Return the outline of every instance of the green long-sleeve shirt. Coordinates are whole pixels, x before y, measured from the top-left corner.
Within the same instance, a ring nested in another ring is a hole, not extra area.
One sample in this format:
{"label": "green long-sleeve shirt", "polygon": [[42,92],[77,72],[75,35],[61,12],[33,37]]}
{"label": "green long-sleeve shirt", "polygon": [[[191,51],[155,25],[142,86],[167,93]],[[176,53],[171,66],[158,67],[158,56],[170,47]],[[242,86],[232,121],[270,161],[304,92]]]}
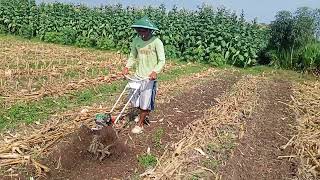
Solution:
{"label": "green long-sleeve shirt", "polygon": [[153,71],[157,73],[161,72],[165,64],[165,56],[164,49],[162,41],[158,38],[154,36],[150,40],[146,41],[144,41],[139,37],[134,38],[134,39],[131,46],[131,50],[126,67],[130,68],[134,65],[136,65],[136,75],[145,78],[149,77],[149,76]]}

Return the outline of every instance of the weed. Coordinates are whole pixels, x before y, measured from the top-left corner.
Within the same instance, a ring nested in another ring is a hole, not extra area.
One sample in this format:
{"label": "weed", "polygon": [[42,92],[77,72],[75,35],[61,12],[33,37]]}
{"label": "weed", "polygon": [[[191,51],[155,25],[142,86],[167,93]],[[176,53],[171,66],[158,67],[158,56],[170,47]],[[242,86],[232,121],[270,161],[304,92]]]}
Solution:
{"label": "weed", "polygon": [[78,72],[74,70],[70,70],[64,73],[64,77],[74,78],[78,76]]}
{"label": "weed", "polygon": [[142,154],[144,155],[140,155],[138,158],[138,161],[140,165],[144,167],[146,169],[152,167],[154,167],[157,163],[157,159],[154,155],[148,154]]}
{"label": "weed", "polygon": [[212,170],[216,170],[217,168],[220,164],[221,163],[217,160],[212,158],[208,159],[207,159],[203,161],[203,165],[207,168]]}
{"label": "weed", "polygon": [[160,129],[157,129],[156,133],[154,135],[153,140],[154,138],[154,143],[155,147],[160,148],[161,148],[161,138],[163,137],[164,133],[164,129],[162,128],[158,128]]}
{"label": "weed", "polygon": [[200,176],[196,174],[194,174],[192,175],[190,180],[199,180],[200,178]]}
{"label": "weed", "polygon": [[86,90],[80,93],[75,97],[77,97],[77,101],[79,104],[84,103],[90,101],[92,101],[94,94],[94,92],[90,90]]}
{"label": "weed", "polygon": [[221,146],[219,144],[211,143],[209,145],[208,143],[206,150],[207,148],[207,152],[209,155],[213,155],[215,152],[219,152],[221,148]]}

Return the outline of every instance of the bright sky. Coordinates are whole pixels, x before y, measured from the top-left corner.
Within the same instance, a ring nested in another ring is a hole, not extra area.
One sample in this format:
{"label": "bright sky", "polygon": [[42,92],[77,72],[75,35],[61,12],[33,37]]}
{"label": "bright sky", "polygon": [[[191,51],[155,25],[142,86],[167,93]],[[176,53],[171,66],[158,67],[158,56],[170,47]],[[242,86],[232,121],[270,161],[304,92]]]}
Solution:
{"label": "bright sky", "polygon": [[286,10],[293,11],[300,7],[305,6],[313,8],[320,8],[320,0],[263,0],[265,1],[259,0],[37,0],[37,2],[52,2],[57,1],[61,2],[76,3],[86,4],[92,6],[104,4],[113,4],[120,3],[124,5],[144,6],[149,5],[153,5],[157,6],[163,3],[170,9],[175,3],[178,7],[182,7],[190,9],[195,9],[199,4],[206,3],[215,7],[225,6],[227,8],[240,14],[241,10],[244,9],[246,20],[253,20],[256,16],[260,22],[268,23],[273,20],[277,12],[281,10]]}

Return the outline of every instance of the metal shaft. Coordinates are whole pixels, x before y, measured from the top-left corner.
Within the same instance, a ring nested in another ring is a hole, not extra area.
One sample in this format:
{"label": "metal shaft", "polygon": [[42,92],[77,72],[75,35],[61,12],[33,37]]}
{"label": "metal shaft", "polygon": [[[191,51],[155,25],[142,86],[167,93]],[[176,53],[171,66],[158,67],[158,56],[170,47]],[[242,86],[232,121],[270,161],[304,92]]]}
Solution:
{"label": "metal shaft", "polygon": [[135,89],[134,93],[132,93],[131,97],[129,99],[120,113],[117,117],[114,123],[115,124],[116,124],[122,115],[128,105],[138,90],[139,89]]}
{"label": "metal shaft", "polygon": [[116,106],[119,102],[121,98],[127,89],[128,87],[128,85],[126,85],[124,89],[120,95],[116,102],[109,113],[112,113],[114,110]]}

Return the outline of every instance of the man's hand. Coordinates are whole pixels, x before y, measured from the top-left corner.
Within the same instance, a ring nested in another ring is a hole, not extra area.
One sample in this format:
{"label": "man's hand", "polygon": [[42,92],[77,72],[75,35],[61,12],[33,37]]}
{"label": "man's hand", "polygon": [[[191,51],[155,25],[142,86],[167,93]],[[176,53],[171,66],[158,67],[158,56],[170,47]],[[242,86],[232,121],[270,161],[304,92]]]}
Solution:
{"label": "man's hand", "polygon": [[149,76],[150,78],[150,80],[154,80],[157,79],[157,73],[153,71]]}
{"label": "man's hand", "polygon": [[126,67],[125,67],[122,72],[123,77],[124,76],[128,74],[129,73],[129,69]]}

